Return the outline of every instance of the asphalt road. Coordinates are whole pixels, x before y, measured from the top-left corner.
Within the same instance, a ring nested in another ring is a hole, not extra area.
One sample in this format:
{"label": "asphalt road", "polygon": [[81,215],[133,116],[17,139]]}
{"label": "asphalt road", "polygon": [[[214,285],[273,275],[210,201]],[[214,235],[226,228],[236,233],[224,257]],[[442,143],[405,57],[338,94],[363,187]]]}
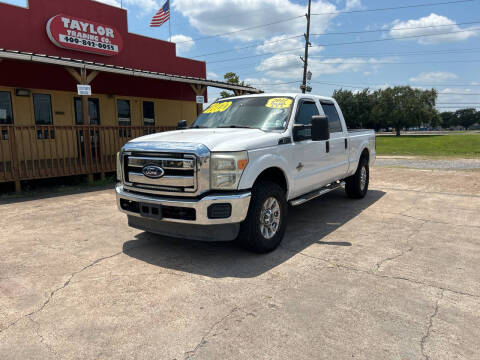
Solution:
{"label": "asphalt road", "polygon": [[156,237],[127,227],[125,217],[116,210],[113,191],[108,190],[25,201],[17,200],[0,207],[0,359],[353,359],[478,359],[480,352],[480,183],[478,171],[429,171],[380,167],[372,171],[372,188],[366,199],[358,201],[348,200],[340,190],[291,211],[287,234],[281,249],[264,256],[253,255],[227,243],[203,243]]}

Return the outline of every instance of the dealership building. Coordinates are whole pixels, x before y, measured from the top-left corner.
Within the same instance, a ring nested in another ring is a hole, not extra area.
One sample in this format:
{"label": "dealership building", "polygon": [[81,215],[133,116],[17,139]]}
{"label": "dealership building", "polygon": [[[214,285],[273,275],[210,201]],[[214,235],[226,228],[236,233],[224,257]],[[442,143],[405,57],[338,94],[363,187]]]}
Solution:
{"label": "dealership building", "polygon": [[21,180],[88,174],[92,180],[94,174],[104,174],[115,170],[115,156],[120,147],[130,139],[146,134],[173,129],[181,119],[191,123],[202,110],[201,100],[206,100],[208,86],[231,90],[237,94],[258,93],[256,89],[206,79],[206,64],[200,61],[177,57],[175,44],[128,32],[127,11],[91,0],[29,0],[26,8],[0,2],[0,182],[15,182],[17,191],[21,189]]}

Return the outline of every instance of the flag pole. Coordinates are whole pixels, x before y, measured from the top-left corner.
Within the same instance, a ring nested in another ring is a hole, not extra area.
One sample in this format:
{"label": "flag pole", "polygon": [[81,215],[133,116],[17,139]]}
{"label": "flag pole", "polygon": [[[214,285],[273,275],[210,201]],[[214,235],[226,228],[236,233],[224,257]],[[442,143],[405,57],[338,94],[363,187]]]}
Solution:
{"label": "flag pole", "polygon": [[171,25],[172,13],[170,9],[168,10],[170,10],[169,23],[169,42],[171,42]]}
{"label": "flag pole", "polygon": [[169,42],[171,42],[171,16],[170,14],[169,25]]}

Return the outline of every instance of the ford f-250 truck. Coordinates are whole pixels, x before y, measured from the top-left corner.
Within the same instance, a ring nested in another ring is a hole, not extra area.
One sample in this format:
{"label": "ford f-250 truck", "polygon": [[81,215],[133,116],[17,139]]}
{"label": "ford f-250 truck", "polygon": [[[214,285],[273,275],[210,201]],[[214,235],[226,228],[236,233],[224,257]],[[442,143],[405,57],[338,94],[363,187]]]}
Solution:
{"label": "ford f-250 truck", "polygon": [[288,205],[297,206],[337,188],[344,187],[349,198],[364,198],[369,187],[369,167],[376,159],[374,130],[348,131],[341,110],[335,100],[328,97],[300,94],[259,94],[220,99],[203,112],[189,128],[182,120],[178,130],[148,135],[128,142],[118,154],[116,195],[119,209],[128,215],[128,225],[148,232],[170,236],[208,241],[224,241],[237,240],[250,250],[261,253],[272,251],[280,244],[286,230]]}

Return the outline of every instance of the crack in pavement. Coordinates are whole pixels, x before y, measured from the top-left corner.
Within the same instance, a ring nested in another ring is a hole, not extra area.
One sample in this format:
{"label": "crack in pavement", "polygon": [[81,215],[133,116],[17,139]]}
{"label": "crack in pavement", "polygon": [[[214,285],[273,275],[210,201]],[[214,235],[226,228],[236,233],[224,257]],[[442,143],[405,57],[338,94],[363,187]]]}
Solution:
{"label": "crack in pavement", "polygon": [[412,192],[424,194],[446,195],[448,196],[469,197],[476,197],[480,198],[480,195],[470,194],[455,193],[441,192],[435,192],[421,190],[397,188],[385,186],[378,187],[379,190],[385,189],[388,190],[408,192]]}
{"label": "crack in pavement", "polygon": [[279,246],[279,247],[291,253],[297,254],[314,259],[325,262],[329,264],[334,267],[364,274],[386,279],[399,280],[439,290],[446,291],[459,295],[461,295],[479,299],[480,297],[479,295],[468,293],[440,286],[430,284],[417,280],[401,276],[392,276],[383,274],[346,265],[336,263],[329,260],[314,256],[310,255],[304,253],[289,249],[282,245]]}
{"label": "crack in pavement", "polygon": [[42,311],[50,302],[55,295],[60,291],[66,288],[71,282],[74,277],[84,271],[92,267],[105,260],[110,259],[124,253],[121,251],[112,255],[100,258],[94,261],[88,265],[77,271],[71,274],[66,282],[61,286],[52,291],[49,296],[39,308],[17,319],[11,323],[5,328],[0,330],[0,334],[4,332],[16,324],[23,319],[27,317],[29,318],[34,315]]}
{"label": "crack in pavement", "polygon": [[425,344],[430,335],[431,331],[431,329],[433,326],[433,319],[437,316],[439,307],[439,303],[442,298],[443,298],[444,294],[444,290],[442,290],[436,302],[435,306],[434,311],[430,317],[429,319],[429,323],[425,334],[422,338],[420,342],[421,351],[423,356],[425,360],[429,360],[431,358],[426,354],[425,349]]}
{"label": "crack in pavement", "polygon": [[[380,267],[386,262],[395,260],[403,256],[407,253],[413,251],[413,246],[410,246],[410,247],[404,250],[399,254],[389,257],[386,258],[376,263],[376,272],[380,271]],[[419,234],[423,227],[427,222],[425,220],[417,229],[413,230],[411,234],[410,234],[405,241],[405,243],[409,244],[407,243],[415,236]]]}
{"label": "crack in pavement", "polygon": [[36,330],[34,330],[36,335],[40,338],[40,343],[44,345],[50,353],[51,352],[56,358],[60,358],[59,356],[54,350],[51,346],[46,343],[44,338],[39,332],[40,325],[34,320],[30,317],[29,316],[29,320],[35,324]]}
{"label": "crack in pavement", "polygon": [[433,220],[422,218],[416,217],[411,215],[407,215],[402,213],[388,212],[382,212],[382,214],[396,215],[399,216],[410,218],[416,220],[435,224],[439,224],[452,226],[461,227],[480,228],[480,225],[459,224],[455,224],[447,222]]}
{"label": "crack in pavement", "polygon": [[403,256],[407,253],[413,251],[413,247],[409,247],[409,248],[402,251],[398,254],[390,257],[388,257],[376,263],[376,271],[380,271],[380,267],[386,263],[386,262],[395,260]]}
{"label": "crack in pavement", "polygon": [[206,339],[213,331],[216,327],[231,316],[232,316],[235,311],[241,310],[237,307],[235,307],[231,310],[224,316],[219,320],[212,325],[209,329],[202,337],[199,343],[195,346],[193,350],[187,351],[186,350],[184,359],[187,360],[191,359],[195,356],[197,351],[207,343]]}

